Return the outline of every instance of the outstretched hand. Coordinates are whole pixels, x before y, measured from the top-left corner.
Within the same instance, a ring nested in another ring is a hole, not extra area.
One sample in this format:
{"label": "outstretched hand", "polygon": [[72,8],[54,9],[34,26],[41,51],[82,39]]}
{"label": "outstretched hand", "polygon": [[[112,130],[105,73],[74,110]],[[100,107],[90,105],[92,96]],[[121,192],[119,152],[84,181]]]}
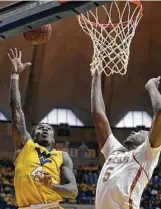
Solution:
{"label": "outstretched hand", "polygon": [[153,78],[149,80],[145,86],[146,91],[147,90],[152,87],[156,87],[158,90],[159,86],[161,77],[160,76],[157,78]]}
{"label": "outstretched hand", "polygon": [[32,65],[31,64],[30,62],[24,63],[23,64],[21,60],[22,56],[22,52],[17,50],[17,48],[13,48],[15,49],[10,49],[10,53],[8,53],[9,60],[11,61],[12,67],[11,73],[15,73],[19,74],[23,71],[28,67]]}

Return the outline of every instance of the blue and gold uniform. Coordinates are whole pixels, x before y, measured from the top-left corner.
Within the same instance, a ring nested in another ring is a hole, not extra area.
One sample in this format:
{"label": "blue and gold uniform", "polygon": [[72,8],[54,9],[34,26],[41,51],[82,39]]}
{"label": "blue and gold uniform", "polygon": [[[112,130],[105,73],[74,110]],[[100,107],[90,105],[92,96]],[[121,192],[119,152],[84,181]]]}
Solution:
{"label": "blue and gold uniform", "polygon": [[19,207],[27,207],[33,204],[50,203],[59,202],[63,199],[62,198],[59,194],[48,188],[41,183],[37,181],[35,181],[32,175],[34,172],[40,168],[44,171],[49,173],[52,177],[52,182],[55,184],[60,184],[61,179],[60,178],[60,168],[63,162],[63,159],[62,152],[60,151],[53,150],[49,152],[45,147],[43,147],[36,143],[34,143],[32,139],[29,139],[26,143],[16,160],[15,163],[15,172],[14,183],[16,195],[17,202]]}

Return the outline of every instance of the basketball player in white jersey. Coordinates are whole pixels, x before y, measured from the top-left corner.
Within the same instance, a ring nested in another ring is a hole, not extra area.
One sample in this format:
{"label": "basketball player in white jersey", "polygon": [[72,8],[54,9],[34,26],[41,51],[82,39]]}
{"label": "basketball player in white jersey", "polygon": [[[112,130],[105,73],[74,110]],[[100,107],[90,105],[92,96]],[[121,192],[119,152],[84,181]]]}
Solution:
{"label": "basketball player in white jersey", "polygon": [[160,81],[160,77],[151,79],[148,82],[145,87],[149,93],[151,100],[154,113],[154,117],[151,128],[149,132],[146,131],[132,132],[124,142],[124,146],[116,139],[112,133],[109,122],[106,116],[104,103],[101,90],[101,76],[96,73],[92,77],[91,96],[91,108],[97,136],[98,141],[101,151],[105,158],[105,162],[100,174],[97,186],[96,195],[96,209],[139,209],[141,196],[152,175],[155,168],[157,166],[161,149],[161,96],[158,90],[159,83]]}

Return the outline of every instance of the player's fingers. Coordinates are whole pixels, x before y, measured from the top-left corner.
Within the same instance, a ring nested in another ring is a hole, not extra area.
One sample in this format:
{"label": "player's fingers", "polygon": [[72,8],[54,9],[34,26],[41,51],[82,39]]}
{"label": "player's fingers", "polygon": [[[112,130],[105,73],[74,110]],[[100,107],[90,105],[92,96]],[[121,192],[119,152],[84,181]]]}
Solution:
{"label": "player's fingers", "polygon": [[44,180],[40,178],[38,178],[38,180],[39,182],[44,184]]}
{"label": "player's fingers", "polygon": [[20,60],[22,57],[22,53],[23,52],[19,51],[19,55],[18,56]]}
{"label": "player's fingers", "polygon": [[41,180],[41,176],[38,174],[37,174],[33,176],[34,180],[36,181],[40,181]]}
{"label": "player's fingers", "polygon": [[46,180],[48,180],[52,179],[52,174],[51,176],[48,172],[42,171],[41,172],[40,170],[39,175],[41,178],[42,180],[42,178]]}
{"label": "player's fingers", "polygon": [[53,177],[49,174],[43,174],[44,176],[44,178],[49,179],[51,179]]}
{"label": "player's fingers", "polygon": [[12,61],[11,55],[9,53],[7,54],[10,61]]}
{"label": "player's fingers", "polygon": [[160,82],[161,76],[160,78],[160,75],[157,79],[157,83],[159,86]]}
{"label": "player's fingers", "polygon": [[18,53],[17,48],[14,48],[15,52],[16,59],[18,57]]}
{"label": "player's fingers", "polygon": [[12,55],[11,58],[14,59],[15,57],[15,53],[14,55],[13,49],[10,49],[11,53],[10,55]]}
{"label": "player's fingers", "polygon": [[35,176],[40,179],[43,179],[44,178],[44,174],[40,173],[42,172],[37,172]]}
{"label": "player's fingers", "polygon": [[47,175],[51,175],[49,173],[45,171],[41,171],[42,174]]}
{"label": "player's fingers", "polygon": [[48,173],[43,171],[39,171],[38,175],[42,178],[51,178],[53,176]]}
{"label": "player's fingers", "polygon": [[31,64],[30,62],[24,64],[24,69],[32,65]]}
{"label": "player's fingers", "polygon": [[49,174],[49,173],[45,171],[41,171],[41,173],[48,174]]}
{"label": "player's fingers", "polygon": [[36,181],[40,181],[41,179],[39,177],[35,176],[34,179]]}
{"label": "player's fingers", "polygon": [[47,185],[48,183],[48,179],[44,178],[40,178],[39,181],[40,182],[43,184]]}
{"label": "player's fingers", "polygon": [[43,182],[46,182],[48,184],[52,183],[52,177],[48,175],[49,176],[45,176],[43,180],[45,181]]}
{"label": "player's fingers", "polygon": [[46,175],[46,178],[49,180],[53,179],[52,178],[52,176],[50,175]]}

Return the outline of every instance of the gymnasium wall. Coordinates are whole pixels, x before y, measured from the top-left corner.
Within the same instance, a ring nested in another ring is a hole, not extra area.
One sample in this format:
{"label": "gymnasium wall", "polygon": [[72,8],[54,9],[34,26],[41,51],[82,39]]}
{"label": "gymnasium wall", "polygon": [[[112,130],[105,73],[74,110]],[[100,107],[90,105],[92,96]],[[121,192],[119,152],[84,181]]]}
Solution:
{"label": "gymnasium wall", "polygon": [[[100,154],[98,145],[96,140],[95,129],[92,127],[71,127],[67,129],[60,127],[54,127],[56,131],[56,145],[57,149],[62,149],[69,152],[69,153],[73,159],[75,165],[76,164],[98,164],[103,161],[102,155]],[[7,123],[1,122],[0,125],[0,158],[3,157],[7,157],[12,158],[14,153],[14,147],[12,142],[11,131],[11,123]],[[113,132],[117,139],[121,142],[125,141],[124,140],[132,130],[130,129],[113,129]],[[88,152],[86,156],[83,156],[81,150],[84,152],[86,151],[86,147],[87,147],[89,152]]]}

